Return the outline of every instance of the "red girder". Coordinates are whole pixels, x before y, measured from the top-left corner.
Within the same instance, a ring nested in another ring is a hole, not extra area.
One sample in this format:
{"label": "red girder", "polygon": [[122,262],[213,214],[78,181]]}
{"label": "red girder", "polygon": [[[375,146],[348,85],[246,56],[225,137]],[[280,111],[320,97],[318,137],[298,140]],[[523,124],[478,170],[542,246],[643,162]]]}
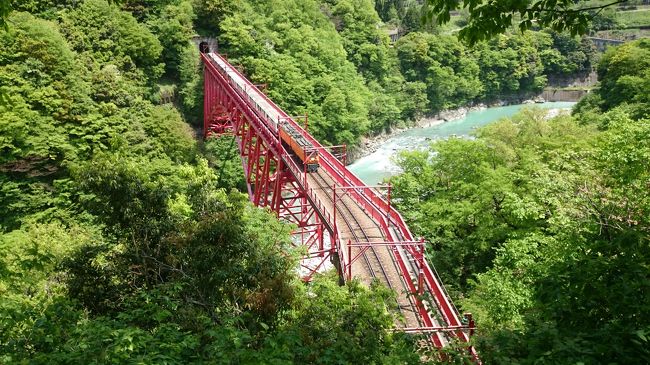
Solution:
{"label": "red girder", "polygon": [[[341,189],[378,223],[386,241],[382,243],[349,243],[348,249],[353,246],[363,247],[373,244],[388,246],[392,252],[405,285],[414,296],[422,327],[404,329],[408,332],[431,333],[431,339],[436,347],[443,347],[442,333],[453,333],[456,338],[467,343],[474,329],[473,320],[468,326],[462,323],[458,312],[451,302],[437,274],[424,259],[424,245],[422,240],[415,240],[402,217],[377,190],[367,186],[346,168],[344,163],[330,152],[333,147],[324,147],[244,77],[241,72],[219,55],[201,53],[205,68],[204,89],[204,137],[214,134],[234,134],[238,144],[251,202],[258,206],[266,206],[284,220],[294,223],[297,227],[293,236],[307,251],[301,265],[305,270],[304,279],[309,280],[335,253],[341,262],[335,264],[344,277],[356,257],[341,249],[341,242],[337,238],[336,219],[319,199],[317,193],[307,184],[307,173],[292,159],[283,146],[277,132],[277,125],[255,107],[254,96],[271,107],[278,120],[286,121],[302,134],[312,145],[311,153],[318,153],[321,167],[334,181],[333,189]],[[443,324],[436,324],[429,310],[436,310]],[[434,301],[427,306],[422,300],[425,290]],[[232,75],[236,75],[245,85],[234,85]],[[469,347],[475,362],[480,363],[475,351]],[[345,156],[345,149],[339,157]]]}

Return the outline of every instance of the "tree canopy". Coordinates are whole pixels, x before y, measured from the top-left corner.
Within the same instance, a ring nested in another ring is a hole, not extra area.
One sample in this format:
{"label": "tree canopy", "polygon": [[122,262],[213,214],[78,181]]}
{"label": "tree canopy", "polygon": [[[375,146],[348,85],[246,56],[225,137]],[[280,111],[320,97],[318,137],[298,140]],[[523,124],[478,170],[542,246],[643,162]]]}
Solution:
{"label": "tree canopy", "polygon": [[[420,363],[416,341],[392,331],[394,292],[380,286],[366,287],[355,281],[341,287],[335,275],[320,275],[310,287],[303,284],[296,271],[298,252],[292,248],[290,233],[293,227],[280,221],[271,212],[253,207],[244,194],[243,176],[234,138],[224,137],[198,143],[191,125],[201,121],[202,83],[197,51],[189,39],[194,33],[194,4],[184,0],[158,2],[54,1],[13,2],[7,29],[0,29],[0,84],[6,103],[0,104],[0,315],[0,363],[220,363],[348,363],[361,359],[370,363]],[[358,126],[339,137],[354,140],[368,122],[349,81],[364,90],[363,79],[335,39],[337,53],[327,55],[336,72],[299,63],[287,56],[295,72],[287,77],[302,78],[301,69],[313,69],[324,77],[309,87],[328,87],[322,110],[338,128],[351,121]],[[303,55],[318,54],[318,49],[296,43],[303,33],[282,29],[288,51]],[[175,83],[179,96],[176,105],[159,105],[158,97],[162,83]],[[256,63],[262,69],[275,67],[270,60]],[[235,23],[224,22],[224,29],[236,33]],[[330,20],[312,11],[324,27]],[[300,8],[288,8],[297,19]],[[298,89],[290,97],[303,98]],[[338,115],[347,107],[351,115]]]}
{"label": "tree canopy", "polygon": [[[233,62],[242,66],[244,71],[254,82],[266,84],[269,96],[292,115],[309,115],[311,132],[323,143],[355,145],[363,135],[381,133],[395,127],[410,125],[423,115],[479,101],[513,97],[537,92],[546,85],[548,75],[566,75],[590,70],[593,53],[590,44],[551,31],[520,34],[509,34],[474,48],[461,44],[452,35],[432,34],[419,27],[392,45],[387,33],[387,25],[382,23],[384,12],[377,13],[377,4],[367,0],[291,0],[278,2],[234,2],[202,1],[198,3],[197,22],[209,33],[217,36],[220,49]],[[403,13],[417,4],[385,2],[385,6],[398,8]]]}
{"label": "tree canopy", "polygon": [[[218,38],[220,49],[255,82],[268,84],[267,94],[292,115],[309,114],[311,132],[325,144],[358,143],[363,136],[409,125],[425,114],[482,101],[530,95],[544,87],[548,77],[589,71],[595,55],[588,40],[549,30],[506,33],[471,47],[440,29],[419,23],[422,10],[417,1],[319,0],[11,1],[0,1],[0,71],[0,363],[355,363],[432,363],[440,358],[422,352],[420,339],[393,331],[395,293],[379,285],[365,286],[354,280],[341,287],[333,274],[318,275],[309,286],[301,282],[295,269],[299,252],[291,247],[291,226],[248,203],[235,139],[225,136],[197,142],[202,117],[203,83],[197,50],[190,40],[195,33]],[[608,358],[624,363],[647,358],[647,313],[648,151],[648,43],[642,40],[605,53],[598,69],[602,86],[577,106],[573,115],[549,120],[536,110],[482,129],[472,140],[452,139],[399,158],[405,173],[394,180],[396,202],[416,232],[431,242],[429,255],[462,307],[475,313],[481,327],[477,342],[484,357],[495,362],[598,362]],[[392,44],[386,30],[396,27],[410,32]],[[160,95],[163,89],[175,89],[175,102],[162,105]]]}
{"label": "tree canopy", "polygon": [[450,21],[450,12],[462,9],[467,9],[469,13],[467,24],[459,31],[459,36],[471,44],[488,39],[497,34],[504,33],[515,24],[522,31],[538,27],[544,28],[548,27],[559,32],[567,31],[573,35],[581,35],[587,33],[591,21],[599,10],[627,1],[625,0],[614,0],[603,4],[591,5],[585,0],[576,1],[568,0],[559,0],[495,1],[471,0],[464,1],[452,0],[427,0],[425,14],[429,21],[435,20],[439,25]]}

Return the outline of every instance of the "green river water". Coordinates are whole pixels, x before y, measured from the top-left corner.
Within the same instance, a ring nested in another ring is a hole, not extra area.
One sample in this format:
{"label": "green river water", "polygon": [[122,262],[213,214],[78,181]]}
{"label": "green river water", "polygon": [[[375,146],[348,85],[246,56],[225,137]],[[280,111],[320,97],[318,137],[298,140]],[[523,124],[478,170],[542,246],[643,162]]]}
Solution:
{"label": "green river water", "polygon": [[[460,136],[468,136],[475,129],[504,117],[512,116],[524,107],[531,107],[532,105],[519,104],[501,107],[488,108],[484,110],[470,112],[463,118],[424,128],[416,128],[410,129],[391,137],[384,142],[377,151],[356,161],[347,167],[357,176],[368,185],[374,185],[391,176],[399,173],[399,168],[392,162],[392,158],[400,151],[424,148],[434,140],[446,138],[453,135]],[[570,109],[575,103],[573,102],[549,102],[533,105],[537,107],[551,109]]]}

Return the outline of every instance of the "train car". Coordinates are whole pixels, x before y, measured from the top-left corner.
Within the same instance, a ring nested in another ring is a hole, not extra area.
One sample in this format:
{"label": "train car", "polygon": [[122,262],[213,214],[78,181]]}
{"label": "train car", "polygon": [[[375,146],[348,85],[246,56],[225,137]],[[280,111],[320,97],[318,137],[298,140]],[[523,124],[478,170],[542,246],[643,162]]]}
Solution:
{"label": "train car", "polygon": [[270,103],[261,93],[254,88],[230,66],[219,57],[211,53],[210,56],[224,75],[227,76],[228,82],[232,85],[236,92],[246,99],[253,110],[261,119],[265,121],[266,125],[272,127],[273,131],[278,133],[281,140],[300,160],[305,165],[308,172],[317,172],[319,165],[319,159],[317,154],[312,153],[313,149],[313,144],[305,138],[291,124],[284,122],[278,125],[278,121],[282,119],[282,117],[275,106]]}
{"label": "train car", "polygon": [[313,144],[302,136],[293,126],[288,123],[281,123],[279,127],[279,134],[282,141],[303,163],[306,167],[307,172],[316,172],[319,167],[319,158],[317,153],[313,153]]}

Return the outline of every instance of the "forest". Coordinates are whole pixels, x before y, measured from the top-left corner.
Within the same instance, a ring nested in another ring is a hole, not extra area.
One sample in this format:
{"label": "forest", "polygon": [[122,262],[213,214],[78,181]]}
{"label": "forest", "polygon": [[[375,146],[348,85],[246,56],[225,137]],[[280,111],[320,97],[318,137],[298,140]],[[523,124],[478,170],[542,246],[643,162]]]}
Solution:
{"label": "forest", "polygon": [[548,119],[542,109],[529,109],[510,119],[504,119],[477,130],[473,139],[452,138],[432,144],[428,150],[402,153],[397,161],[404,172],[393,180],[396,201],[414,230],[430,241],[429,259],[441,274],[448,289],[464,309],[474,313],[482,329],[477,339],[484,361],[492,363],[547,363],[551,364],[644,363],[650,361],[648,346],[650,322],[645,314],[650,310],[649,288],[650,238],[650,102],[647,91],[650,84],[650,41],[644,40],[626,44],[605,53],[598,66],[600,88],[577,103],[572,115]]}
{"label": "forest", "polygon": [[[193,35],[216,37],[222,51],[256,83],[267,83],[267,94],[290,114],[309,114],[311,132],[324,144],[357,144],[362,137],[410,125],[423,116],[453,107],[536,95],[551,77],[578,75],[597,68],[600,85],[574,108],[572,115],[549,119],[535,108],[477,131],[472,139],[453,138],[433,144],[429,150],[402,154],[398,162],[404,172],[393,180],[395,200],[414,232],[428,240],[428,255],[460,308],[474,313],[480,328],[474,342],[485,363],[648,363],[650,227],[650,41],[631,42],[598,55],[589,39],[549,29],[511,30],[471,45],[435,22],[421,22],[422,9],[416,1],[324,0],[0,0],[0,89],[0,364],[148,363],[409,364],[438,362],[421,348],[417,338],[393,331],[395,293],[380,285],[365,286],[355,280],[340,287],[335,273],[324,274],[306,286],[294,270],[301,253],[290,246],[291,226],[249,203],[237,154],[230,139],[201,140],[203,79]],[[393,43],[385,29],[397,26],[408,31]],[[164,89],[174,89],[175,103],[161,104]],[[468,360],[452,351],[448,358],[460,364]]]}

